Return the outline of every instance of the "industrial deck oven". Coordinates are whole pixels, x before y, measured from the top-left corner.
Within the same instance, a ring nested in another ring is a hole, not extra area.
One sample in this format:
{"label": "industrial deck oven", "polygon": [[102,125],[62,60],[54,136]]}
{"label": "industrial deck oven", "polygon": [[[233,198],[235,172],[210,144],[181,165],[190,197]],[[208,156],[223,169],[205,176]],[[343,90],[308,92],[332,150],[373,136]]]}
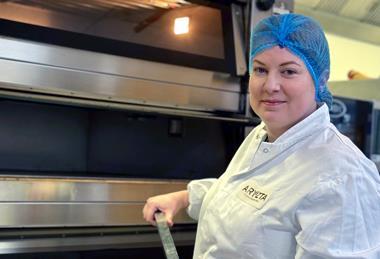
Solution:
{"label": "industrial deck oven", "polygon": [[[163,258],[157,231],[142,220],[142,207],[146,199],[153,195],[184,189],[190,179],[219,176],[223,172],[232,156],[244,137],[246,127],[256,125],[259,121],[250,114],[247,104],[247,64],[246,57],[249,28],[261,18],[271,14],[271,6],[256,5],[256,1],[114,0],[57,1],[40,0],[0,0],[0,235],[0,254],[9,258],[22,254],[26,258],[102,258],[106,257],[149,258]],[[181,258],[191,258],[196,226],[183,210],[178,216],[172,231]],[[172,29],[177,18],[187,18],[187,33],[177,35]]]}

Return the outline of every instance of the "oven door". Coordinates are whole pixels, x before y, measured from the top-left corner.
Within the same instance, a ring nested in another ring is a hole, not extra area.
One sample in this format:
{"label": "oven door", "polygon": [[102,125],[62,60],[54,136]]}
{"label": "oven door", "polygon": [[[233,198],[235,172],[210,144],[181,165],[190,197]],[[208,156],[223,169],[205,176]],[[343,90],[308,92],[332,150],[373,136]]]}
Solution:
{"label": "oven door", "polygon": [[[1,35],[46,43],[128,57],[215,71],[236,74],[236,67],[234,46],[233,29],[232,5],[203,1],[202,5],[194,2],[179,0],[155,0],[151,1],[141,0],[89,0],[83,1],[61,0],[57,1],[35,0],[31,1],[21,0],[11,0],[7,1],[0,1],[0,31]],[[178,32],[178,28],[183,30]]]}

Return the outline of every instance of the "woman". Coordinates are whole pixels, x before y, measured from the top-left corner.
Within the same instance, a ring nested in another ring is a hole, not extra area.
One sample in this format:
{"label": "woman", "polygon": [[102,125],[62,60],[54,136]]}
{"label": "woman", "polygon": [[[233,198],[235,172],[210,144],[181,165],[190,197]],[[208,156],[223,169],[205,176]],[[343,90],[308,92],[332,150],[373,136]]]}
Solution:
{"label": "woman", "polygon": [[188,208],[188,214],[199,221],[193,258],[263,258],[267,259],[302,258],[380,258],[380,178],[375,165],[363,155],[350,140],[338,132],[330,121],[328,109],[332,99],[326,85],[330,68],[328,44],[321,28],[314,20],[296,13],[269,17],[260,22],[253,32],[251,40],[250,72],[250,105],[263,122],[247,136],[224,173],[219,179],[207,179],[189,182],[188,190],[149,198],[143,212],[146,220],[154,225],[153,214],[157,209],[165,212],[169,224],[173,225],[172,218],[180,208]]}

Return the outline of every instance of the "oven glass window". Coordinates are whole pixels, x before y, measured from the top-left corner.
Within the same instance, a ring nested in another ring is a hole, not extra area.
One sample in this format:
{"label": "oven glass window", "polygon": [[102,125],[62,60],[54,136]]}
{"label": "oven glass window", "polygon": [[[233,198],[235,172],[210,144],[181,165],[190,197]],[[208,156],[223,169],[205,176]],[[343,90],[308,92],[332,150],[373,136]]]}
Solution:
{"label": "oven glass window", "polygon": [[3,24],[2,28],[8,28],[8,32],[1,32],[12,36],[21,37],[44,42],[132,57],[148,59],[221,71],[229,71],[231,67],[227,64],[232,61],[230,57],[233,52],[228,43],[233,42],[229,6],[218,6],[200,5],[182,0],[126,0],[122,1],[110,0],[89,0],[83,1],[61,0],[57,1],[43,0],[11,0],[9,1],[0,1],[0,16],[1,22],[13,22],[10,27]]}

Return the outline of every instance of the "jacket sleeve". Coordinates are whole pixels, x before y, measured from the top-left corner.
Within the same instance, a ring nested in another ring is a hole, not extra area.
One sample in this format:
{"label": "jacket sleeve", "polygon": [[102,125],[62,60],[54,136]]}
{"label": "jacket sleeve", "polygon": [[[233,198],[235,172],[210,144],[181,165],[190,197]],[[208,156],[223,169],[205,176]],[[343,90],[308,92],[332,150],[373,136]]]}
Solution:
{"label": "jacket sleeve", "polygon": [[321,180],[315,189],[308,196],[297,209],[296,216],[296,221],[300,228],[299,232],[296,236],[297,246],[295,259],[317,259],[321,258],[328,259],[333,258],[380,259],[380,192],[378,172],[374,173],[370,171],[363,172],[348,172],[332,178],[333,172],[328,178],[330,179]]}
{"label": "jacket sleeve", "polygon": [[187,186],[187,189],[189,193],[189,205],[187,209],[188,215],[192,218],[196,220],[198,220],[200,211],[202,204],[204,198],[207,192],[211,187],[217,180],[216,178],[205,178],[207,179],[195,180],[191,181]]}

